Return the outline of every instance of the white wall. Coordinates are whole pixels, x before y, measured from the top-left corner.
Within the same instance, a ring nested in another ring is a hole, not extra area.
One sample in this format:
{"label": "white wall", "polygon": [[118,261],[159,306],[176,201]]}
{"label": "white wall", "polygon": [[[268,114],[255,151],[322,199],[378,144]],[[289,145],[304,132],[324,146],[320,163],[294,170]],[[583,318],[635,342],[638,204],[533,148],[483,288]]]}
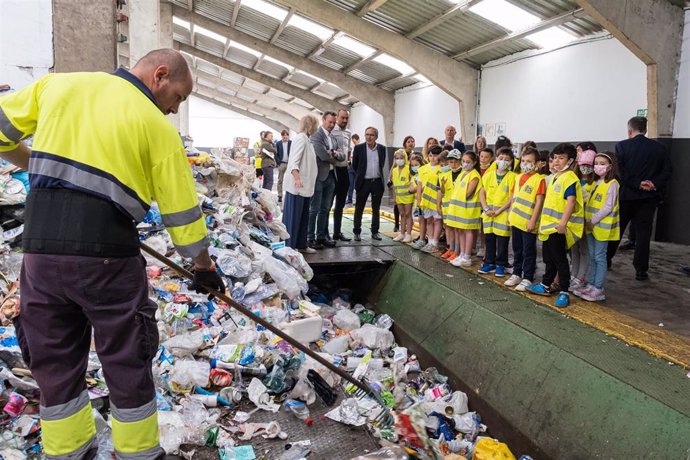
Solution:
{"label": "white wall", "polygon": [[259,137],[260,131],[270,130],[274,132],[274,138],[278,137],[279,133],[262,123],[201,99],[191,96],[189,100],[189,134],[194,140],[195,147],[232,147],[234,137],[250,137],[250,147]]}
{"label": "white wall", "polygon": [[368,106],[361,103],[356,103],[351,110],[349,127],[352,133],[360,135],[360,142],[364,142],[364,132],[367,127],[372,126],[378,129],[379,133],[378,143],[385,145],[388,145],[389,140],[386,137],[382,115],[376,112]]}
{"label": "white wall", "polygon": [[[415,139],[417,147],[422,147],[425,140],[429,137],[436,137],[439,141],[444,138],[444,130],[447,125],[452,124],[460,132],[460,115],[459,102],[434,85],[421,86],[424,84],[420,84],[397,91],[395,95],[395,101],[394,146],[400,147],[405,136],[412,135]],[[468,143],[473,143],[474,133],[470,133],[470,141],[463,140]]]}
{"label": "white wall", "polygon": [[575,45],[547,53],[500,65],[487,64],[481,74],[480,107],[479,124],[505,123],[506,135],[514,142],[523,142],[530,139],[539,142],[550,142],[584,140],[614,141],[624,138],[627,119],[636,115],[637,109],[646,108],[646,66],[614,38],[597,41]]}
{"label": "white wall", "polygon": [[0,84],[8,83],[15,91],[45,75],[53,65],[53,43],[52,4],[51,0],[0,0]]}
{"label": "white wall", "polygon": [[685,23],[682,46],[680,70],[679,74],[677,92],[676,112],[674,122],[674,127],[673,138],[690,138],[690,10],[685,10]]}

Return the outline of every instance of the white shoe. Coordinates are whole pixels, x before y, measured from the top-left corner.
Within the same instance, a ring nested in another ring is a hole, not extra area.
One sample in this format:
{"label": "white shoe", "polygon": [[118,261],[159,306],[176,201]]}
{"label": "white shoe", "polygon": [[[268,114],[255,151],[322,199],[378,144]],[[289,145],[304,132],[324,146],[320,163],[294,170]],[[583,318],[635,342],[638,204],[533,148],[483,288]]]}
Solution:
{"label": "white shoe", "polygon": [[421,251],[431,254],[435,253],[437,251],[437,247],[434,245],[430,243],[428,243],[428,244],[421,248]]}
{"label": "white shoe", "polygon": [[470,256],[467,256],[461,260],[460,265],[464,267],[468,267],[472,266],[472,260]]}
{"label": "white shoe", "polygon": [[421,239],[418,240],[412,244],[412,247],[415,249],[420,250],[424,247],[426,243]]}
{"label": "white shoe", "polygon": [[399,233],[394,239],[393,237],[393,241],[398,242],[402,241],[404,239],[405,235],[403,233]]}
{"label": "white shoe", "polygon": [[307,247],[303,249],[299,249],[298,251],[304,254],[312,254],[317,252],[316,250],[310,247]]}
{"label": "white shoe", "polygon": [[404,243],[409,243],[413,241],[412,235],[408,233],[408,234],[405,235],[403,240],[401,241]]}
{"label": "white shoe", "polygon": [[449,262],[452,266],[457,267],[461,267],[464,259],[460,256],[456,257],[456,258]]}
{"label": "white shoe", "polygon": [[526,288],[530,286],[534,283],[533,282],[527,279],[523,279],[515,288],[516,291],[524,292],[528,289]]}
{"label": "white shoe", "polygon": [[515,275],[511,275],[504,283],[504,285],[510,287],[514,287],[520,284],[522,280],[521,276]]}

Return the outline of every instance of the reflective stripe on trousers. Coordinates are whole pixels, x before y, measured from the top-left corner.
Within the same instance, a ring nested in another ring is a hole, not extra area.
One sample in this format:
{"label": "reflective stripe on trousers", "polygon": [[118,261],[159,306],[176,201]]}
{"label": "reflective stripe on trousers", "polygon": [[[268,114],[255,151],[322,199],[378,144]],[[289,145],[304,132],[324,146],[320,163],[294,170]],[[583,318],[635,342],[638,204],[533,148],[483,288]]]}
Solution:
{"label": "reflective stripe on trousers", "polygon": [[47,407],[41,406],[40,409],[43,444],[47,459],[82,459],[91,448],[96,447],[95,439],[96,431],[88,393],[85,389],[79,396],[63,404]]}

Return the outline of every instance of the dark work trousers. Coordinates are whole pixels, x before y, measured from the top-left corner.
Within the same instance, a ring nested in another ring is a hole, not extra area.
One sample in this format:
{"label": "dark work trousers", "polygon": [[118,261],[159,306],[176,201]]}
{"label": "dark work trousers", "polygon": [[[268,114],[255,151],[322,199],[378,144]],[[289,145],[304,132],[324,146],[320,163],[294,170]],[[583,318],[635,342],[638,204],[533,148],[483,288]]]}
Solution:
{"label": "dark work trousers", "polygon": [[[133,422],[146,416],[151,408],[155,414],[155,390],[151,366],[159,341],[155,314],[158,306],[148,298],[148,281],[145,269],[146,263],[142,256],[115,258],[36,254],[24,254],[21,276],[21,312],[15,323],[22,352],[41,391],[41,417],[51,417],[78,409],[77,405],[87,404],[85,377],[93,327],[95,345],[109,390],[111,403],[119,413],[133,412],[125,422]],[[90,426],[76,426],[75,433],[89,432]],[[154,447],[144,458],[154,458],[160,447]],[[123,434],[113,425],[114,438]],[[157,436],[149,441],[157,446]]]}
{"label": "dark work trousers", "polygon": [[328,224],[330,208],[335,188],[335,179],[334,172],[330,171],[326,179],[322,181],[317,178],[315,184],[314,193],[310,201],[310,206],[307,235],[308,241],[323,241],[327,239],[328,235]]}
{"label": "dark work trousers", "polygon": [[486,245],[484,262],[485,264],[496,265],[505,267],[508,262],[508,248],[510,237],[499,236],[492,233],[487,233],[485,236],[485,245]]}
{"label": "dark work trousers", "polygon": [[333,236],[339,235],[341,232],[343,211],[347,197],[350,183],[349,178],[348,167],[335,167],[335,176],[336,180],[335,185],[333,213]]}
{"label": "dark work trousers", "polygon": [[543,249],[542,247],[543,256],[546,267],[542,282],[545,286],[550,287],[554,281],[557,273],[559,278],[559,286],[561,291],[567,292],[569,288],[570,278],[570,268],[567,256],[567,251],[566,238],[564,234],[553,233],[549,235],[547,240],[543,242]]}
{"label": "dark work trousers", "polygon": [[356,175],[354,170],[353,170],[351,165],[349,165],[348,168],[349,185],[347,197],[347,202],[352,203],[353,201],[353,197],[355,182],[355,177]]}
{"label": "dark work trousers", "polygon": [[[652,199],[632,200],[620,201],[619,205],[620,215],[620,234],[623,235],[628,225],[631,221],[634,227],[635,239],[635,245],[633,263],[636,272],[647,272],[649,268],[649,259],[651,235],[652,231],[654,215],[659,203],[657,197]],[[620,243],[620,240],[613,242],[614,247],[610,254],[612,259]]]}
{"label": "dark work trousers", "polygon": [[274,167],[262,167],[263,175],[263,179],[262,188],[266,189],[270,191],[272,190],[274,182]]}
{"label": "dark work trousers", "polygon": [[370,194],[371,196],[372,217],[371,234],[379,233],[380,221],[380,207],[384,191],[384,186],[381,178],[364,180],[360,188],[356,189],[356,198],[353,233],[357,235],[361,234],[361,226],[363,213]]}
{"label": "dark work trousers", "polygon": [[310,197],[304,197],[286,192],[285,196],[282,220],[290,236],[285,242],[286,246],[296,249],[305,249],[307,246],[307,228],[309,216]]}
{"label": "dark work trousers", "polygon": [[537,234],[533,233],[525,232],[518,228],[512,226],[512,244],[514,257],[513,264],[513,269],[512,273],[533,282],[535,274],[536,268],[537,246],[536,242],[537,238]]}

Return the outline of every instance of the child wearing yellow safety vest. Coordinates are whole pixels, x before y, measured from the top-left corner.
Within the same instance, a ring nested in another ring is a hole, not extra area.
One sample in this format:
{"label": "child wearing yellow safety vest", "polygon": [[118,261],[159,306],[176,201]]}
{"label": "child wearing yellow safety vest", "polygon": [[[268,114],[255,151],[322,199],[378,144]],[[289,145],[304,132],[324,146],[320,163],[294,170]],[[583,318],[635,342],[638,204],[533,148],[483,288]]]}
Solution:
{"label": "child wearing yellow safety vest", "polygon": [[[438,173],[440,172],[439,156],[443,149],[438,145],[434,145],[429,150],[429,163],[421,167],[419,171],[420,183],[418,187],[418,201],[422,215],[420,222],[420,237],[418,241],[413,244],[413,248],[423,250],[424,252],[433,253],[437,250],[438,241],[440,236],[442,217],[438,210],[437,201],[437,197],[439,189]],[[425,244],[424,238],[428,238],[428,243]]]}
{"label": "child wearing yellow safety vest", "polygon": [[535,294],[544,295],[551,295],[551,285],[558,274],[560,291],[554,305],[562,309],[569,305],[569,296],[568,291],[570,280],[570,268],[567,257],[567,250],[582,236],[584,225],[584,210],[581,185],[577,176],[572,170],[574,164],[576,160],[576,151],[574,145],[567,143],[563,143],[556,146],[553,150],[553,168],[555,172],[547,185],[547,191],[541,217],[538,238],[543,241],[543,256],[546,267],[542,283],[529,286],[527,290]]}
{"label": "child wearing yellow safety vest", "polygon": [[[575,243],[571,249],[571,273],[570,292],[572,292],[585,284],[590,263],[587,241],[583,233],[582,237]],[[580,184],[582,188],[583,203],[587,203],[591,192],[594,186],[593,169],[594,160],[596,153],[594,150],[583,150],[579,147],[577,155],[577,160],[578,168],[576,172],[580,180]]]}
{"label": "child wearing yellow safety vest", "polygon": [[481,175],[479,169],[479,158],[475,152],[469,151],[462,154],[461,165],[462,173],[455,180],[454,186],[447,212],[446,225],[454,229],[458,256],[450,262],[454,266],[472,266],[471,255],[474,246],[477,232],[481,227],[481,205],[479,201],[479,191],[481,187]]}
{"label": "child wearing yellow safety vest", "polygon": [[521,173],[517,178],[514,187],[509,217],[509,223],[512,229],[513,267],[512,275],[504,284],[519,291],[525,291],[527,287],[533,284],[536,270],[537,246],[537,232],[542,208],[546,191],[546,185],[544,177],[537,168],[541,154],[534,148],[530,147],[522,151],[521,158]]}
{"label": "child wearing yellow safety vest", "polygon": [[412,176],[409,164],[407,160],[405,151],[401,149],[395,152],[394,157],[394,166],[391,172],[392,183],[395,196],[395,201],[400,217],[400,233],[392,240],[407,243],[412,241],[411,230],[412,232],[412,208],[415,197],[415,193],[410,191],[410,185],[412,182]]}
{"label": "child wearing yellow safety vest", "polygon": [[620,239],[619,214],[619,202],[618,198],[619,184],[616,178],[617,172],[615,157],[611,152],[604,152],[596,155],[593,168],[597,178],[585,208],[586,229],[590,264],[587,283],[572,292],[587,301],[601,301],[605,300],[604,284],[607,271],[607,248],[610,241],[616,241]]}
{"label": "child wearing yellow safety vest", "polygon": [[479,197],[483,211],[483,231],[485,238],[486,251],[485,252],[484,263],[479,270],[480,275],[494,272],[496,277],[505,277],[505,267],[508,262],[508,246],[511,232],[508,217],[516,175],[512,172],[514,161],[514,157],[512,149],[508,147],[502,147],[497,154],[496,167],[487,171],[482,178],[482,186]]}
{"label": "child wearing yellow safety vest", "polygon": [[447,172],[442,172],[440,179],[440,185],[441,189],[439,193],[442,199],[443,220],[445,227],[446,242],[448,247],[446,252],[440,256],[442,258],[451,262],[460,255],[460,243],[458,237],[458,233],[454,227],[449,225],[450,215],[450,205],[456,181],[462,175],[461,160],[462,154],[458,149],[454,149],[447,153],[447,165],[449,169]]}
{"label": "child wearing yellow safety vest", "polygon": [[[404,138],[403,143],[403,148],[399,149],[394,153],[394,158],[399,152],[403,154],[405,161],[405,165],[409,166],[410,157],[414,152],[415,144],[415,140],[413,136],[408,135]],[[399,231],[400,219],[400,211],[398,207],[394,205],[394,232]],[[392,186],[392,178],[393,168],[396,167],[395,162],[391,168],[391,174],[389,175],[390,181],[389,186]],[[402,241],[404,237],[398,241]]]}

